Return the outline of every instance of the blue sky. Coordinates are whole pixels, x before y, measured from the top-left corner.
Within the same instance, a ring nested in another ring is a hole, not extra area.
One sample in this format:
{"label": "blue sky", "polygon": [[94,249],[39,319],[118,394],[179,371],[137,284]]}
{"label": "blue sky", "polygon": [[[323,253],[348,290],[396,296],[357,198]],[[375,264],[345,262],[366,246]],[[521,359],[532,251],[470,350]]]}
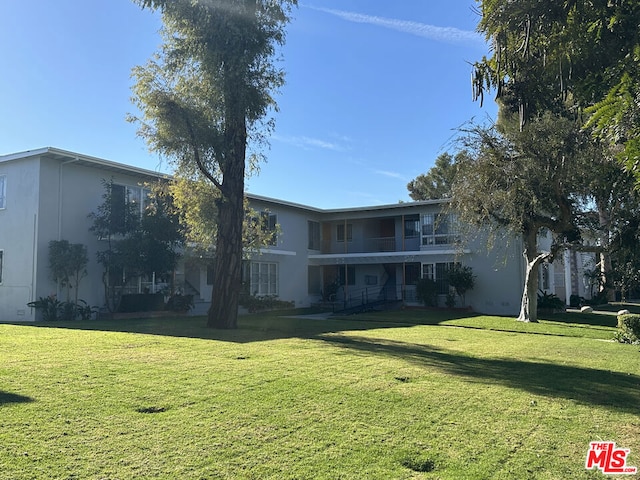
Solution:
{"label": "blue sky", "polygon": [[[489,52],[484,40],[474,32],[478,19],[474,0],[427,1],[423,0],[308,0],[295,9],[281,63],[287,74],[287,83],[277,97],[280,110],[276,115],[276,128],[259,175],[249,178],[246,189],[253,193],[324,208],[334,208],[392,203],[409,200],[406,183],[419,174],[427,171],[439,154],[456,148],[451,144],[456,128],[473,118],[495,117],[497,108],[491,100],[481,107],[471,99],[471,63]],[[131,68],[145,62],[159,46],[160,16],[142,10],[128,0],[3,0],[0,5],[0,155],[50,146],[150,169],[171,173],[168,162],[149,153],[143,140],[136,136],[136,126],[125,121],[126,113],[136,113],[131,100]]]}

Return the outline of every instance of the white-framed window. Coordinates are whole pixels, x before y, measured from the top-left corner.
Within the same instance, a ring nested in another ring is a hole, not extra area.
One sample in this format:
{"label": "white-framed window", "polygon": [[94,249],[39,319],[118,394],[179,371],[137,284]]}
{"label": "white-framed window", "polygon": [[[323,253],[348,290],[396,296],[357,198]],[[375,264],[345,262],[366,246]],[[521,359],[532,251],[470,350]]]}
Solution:
{"label": "white-framed window", "polygon": [[341,223],[337,225],[336,234],[337,232],[337,242],[343,242],[345,241],[350,242],[353,240],[353,231],[352,224],[348,224]]}
{"label": "white-framed window", "polygon": [[441,263],[426,263],[422,264],[422,278],[433,280],[436,282],[438,294],[449,294],[449,271],[454,268],[455,262],[443,262]]}
{"label": "white-framed window", "polygon": [[443,245],[455,243],[457,240],[457,231],[456,218],[453,214],[439,213],[422,214],[422,226],[421,230],[422,236],[422,246],[435,245]]}
{"label": "white-framed window", "polygon": [[426,264],[422,264],[422,278],[433,280],[435,280],[435,264],[431,263],[424,263]]}
{"label": "white-framed window", "polygon": [[3,282],[3,269],[4,251],[2,250],[0,250],[0,286]]}
{"label": "white-framed window", "polygon": [[278,264],[269,262],[252,262],[250,266],[250,293],[255,296],[278,295]]}
{"label": "white-framed window", "polygon": [[5,175],[0,175],[0,210],[1,210],[6,208],[6,187],[7,179],[6,181],[7,176]]}

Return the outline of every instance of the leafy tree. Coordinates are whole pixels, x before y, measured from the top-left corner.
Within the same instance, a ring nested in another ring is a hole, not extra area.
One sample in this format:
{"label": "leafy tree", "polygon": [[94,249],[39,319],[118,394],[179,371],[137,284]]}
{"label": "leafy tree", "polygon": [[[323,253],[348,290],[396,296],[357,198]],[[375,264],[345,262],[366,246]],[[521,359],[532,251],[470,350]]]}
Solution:
{"label": "leafy tree", "polygon": [[563,2],[530,0],[514,2],[507,0],[479,0],[479,10],[482,15],[477,29],[493,44],[493,55],[475,63],[473,81],[474,97],[482,102],[485,94],[489,90],[495,90],[501,113],[509,115],[517,114],[521,129],[527,120],[545,112],[555,112],[562,110],[568,85],[566,79],[569,68],[566,56],[553,41],[557,38],[562,28],[561,22],[566,17]]}
{"label": "leafy tree", "polygon": [[160,52],[144,66],[135,68],[134,100],[142,112],[140,133],[152,149],[173,160],[179,169],[198,170],[200,175],[217,188],[220,194],[215,203],[216,225],[213,300],[208,316],[208,327],[235,328],[237,324],[238,299],[241,289],[242,240],[244,210],[244,183],[248,160],[250,168],[260,156],[256,154],[247,156],[247,144],[260,145],[272,127],[272,121],[265,120],[269,110],[275,108],[273,94],[283,83],[283,72],[275,67],[272,59],[278,46],[284,43],[285,29],[294,0],[135,0],[141,6],[162,12],[164,43]]}
{"label": "leafy tree", "polygon": [[[208,181],[198,176],[188,176],[181,174],[168,184],[168,188],[182,224],[185,229],[185,234],[193,254],[206,257],[213,256],[215,252],[215,239],[218,231],[217,214],[217,203],[220,196],[219,190]],[[249,207],[249,202],[245,199],[244,206],[243,229],[243,251],[245,258],[252,253],[258,252],[262,246],[273,244],[279,233],[279,227],[272,231],[268,227],[265,216]]]}
{"label": "leafy tree", "polygon": [[425,306],[429,306],[433,307],[437,306],[438,298],[438,289],[436,281],[432,279],[426,278],[422,278],[417,281],[416,287],[416,296],[418,300],[422,301]]}
{"label": "leafy tree", "polygon": [[85,277],[87,273],[86,267],[88,263],[87,250],[86,246],[81,244],[72,244],[66,240],[60,240],[49,242],[49,267],[53,280],[63,288],[66,288],[66,303],[70,302],[71,296],[71,291],[73,288],[75,295],[74,299],[77,306],[78,300],[78,290],[81,279]]}
{"label": "leafy tree", "polygon": [[98,261],[103,267],[103,281],[106,303],[110,311],[117,311],[120,299],[120,292],[114,287],[126,284],[128,280],[142,276],[161,275],[170,273],[174,270],[179,258],[179,251],[183,244],[183,230],[167,187],[162,182],[152,186],[145,211],[141,213],[138,205],[128,202],[114,186],[112,181],[104,182],[103,203],[97,207],[97,211],[89,215],[93,222],[90,230],[106,243],[106,249],[97,252]]}
{"label": "leafy tree", "polygon": [[136,228],[126,237],[117,243],[116,249],[131,277],[145,276],[150,277],[154,274],[161,275],[172,273],[176,266],[179,258],[179,251],[182,247],[184,242],[184,235],[178,212],[173,204],[173,199],[167,186],[163,181],[152,185],[147,205]]}
{"label": "leafy tree", "polygon": [[[467,130],[464,142],[470,154],[458,168],[451,205],[463,224],[487,227],[495,236],[505,231],[522,237],[527,265],[519,320],[535,322],[537,318],[536,308],[538,285],[538,267],[545,260],[551,261],[561,248],[570,243],[577,243],[581,239],[575,223],[577,206],[573,196],[584,183],[582,162],[589,162],[583,155],[583,144],[589,140],[574,121],[547,113],[529,122],[520,131],[519,126],[505,122],[500,126],[485,127],[476,125]],[[545,231],[553,232],[555,240],[551,251],[543,252],[538,249],[538,236]]]}
{"label": "leafy tree", "polygon": [[475,279],[476,277],[473,273],[472,267],[468,266],[464,266],[456,262],[451,270],[448,273],[449,284],[455,289],[457,295],[461,298],[463,306],[466,304],[465,296],[467,291],[472,290],[475,285]]}
{"label": "leafy tree", "polygon": [[592,160],[584,173],[586,180],[583,191],[576,196],[580,202],[580,212],[577,220],[579,228],[583,231],[592,239],[597,239],[597,248],[593,250],[599,255],[598,269],[592,273],[597,274],[596,283],[599,287],[600,294],[610,301],[614,300],[614,294],[612,278],[614,274],[612,260],[613,249],[612,240],[619,235],[622,230],[626,229],[629,219],[636,216],[640,206],[638,194],[634,187],[634,179],[632,174],[624,170],[622,166],[608,155],[606,149],[599,145],[591,143],[591,153],[586,153]]}
{"label": "leafy tree", "polygon": [[453,184],[455,180],[456,166],[465,153],[460,151],[455,158],[448,153],[444,153],[436,158],[434,166],[425,174],[421,174],[409,183],[407,187],[413,200],[426,200],[450,198]]}
{"label": "leafy tree", "polygon": [[505,0],[479,0],[481,19],[477,28],[493,43],[493,55],[476,63],[473,84],[475,98],[481,101],[489,90],[495,90],[500,109],[498,124],[506,123],[517,117],[520,128],[546,111],[558,116],[568,116],[567,111],[598,138],[606,140],[612,148],[612,154],[603,150],[596,140],[582,146],[585,155],[592,163],[576,176],[592,176],[574,194],[582,201],[582,213],[576,209],[573,223],[585,229],[585,218],[591,217],[591,232],[600,239],[600,268],[604,281],[611,273],[611,262],[607,253],[609,240],[615,231],[615,216],[621,204],[618,200],[624,175],[611,160],[614,155],[634,171],[640,157],[637,140],[638,129],[640,80],[638,62],[640,55],[640,4],[635,0],[620,0],[613,2],[564,2],[525,0],[516,2]]}
{"label": "leafy tree", "polygon": [[[617,219],[616,229],[613,235],[610,243],[612,270],[610,281],[621,291],[622,299],[626,299],[629,292],[636,291],[640,288],[640,208],[636,208],[635,211],[625,210]],[[637,191],[634,196],[637,198]]]}
{"label": "leafy tree", "polygon": [[564,2],[531,0],[514,1],[506,0],[479,0],[479,10],[482,16],[478,28],[494,45],[492,56],[475,63],[474,83],[474,96],[482,101],[487,90],[495,89],[501,109],[519,114],[521,125],[543,111],[559,111],[570,103],[576,112],[587,111],[587,127],[593,128],[596,135],[615,147],[617,155],[631,171],[640,172],[636,167],[640,158],[640,142],[638,138],[638,122],[640,112],[640,2],[633,0],[582,2],[573,0]]}
{"label": "leafy tree", "polygon": [[114,288],[109,287],[122,280],[122,272],[126,262],[116,247],[119,240],[126,237],[138,228],[139,219],[133,204],[126,202],[124,194],[119,195],[115,188],[112,180],[103,180],[104,191],[102,196],[103,202],[98,206],[96,211],[89,214],[92,224],[89,230],[105,243],[106,249],[97,252],[97,260],[103,267],[102,279],[105,296],[105,303],[110,312],[116,311],[119,304],[120,297]]}
{"label": "leafy tree", "polygon": [[[610,145],[616,156],[626,168],[630,172],[634,173],[636,184],[640,185],[640,139],[640,74],[636,73],[634,79],[627,71],[622,77],[618,85],[614,86],[604,99],[585,110],[591,115],[586,125],[588,127],[593,127],[595,135],[602,139]],[[640,47],[634,53],[635,61],[640,64]]]}

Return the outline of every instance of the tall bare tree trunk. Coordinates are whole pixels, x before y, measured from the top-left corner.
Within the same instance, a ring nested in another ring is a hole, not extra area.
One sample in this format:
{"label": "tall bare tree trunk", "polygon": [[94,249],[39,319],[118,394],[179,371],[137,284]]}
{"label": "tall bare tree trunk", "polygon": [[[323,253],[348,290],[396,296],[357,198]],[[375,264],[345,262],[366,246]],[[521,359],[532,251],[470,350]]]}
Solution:
{"label": "tall bare tree trunk", "polygon": [[544,260],[550,256],[550,253],[545,253],[537,254],[537,229],[530,229],[523,236],[525,243],[525,248],[523,253],[526,263],[526,268],[524,285],[520,313],[517,320],[524,322],[538,322],[537,309],[538,276],[539,266]]}

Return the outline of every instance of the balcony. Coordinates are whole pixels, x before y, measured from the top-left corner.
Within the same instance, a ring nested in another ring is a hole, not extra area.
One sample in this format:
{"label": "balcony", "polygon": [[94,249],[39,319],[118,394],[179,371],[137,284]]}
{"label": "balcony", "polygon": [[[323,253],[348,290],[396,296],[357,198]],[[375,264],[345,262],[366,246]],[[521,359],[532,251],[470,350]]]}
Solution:
{"label": "balcony", "polygon": [[393,237],[374,237],[372,238],[355,239],[345,242],[338,242],[334,240],[322,240],[322,254],[342,254],[365,253],[404,252],[405,251],[420,251],[420,238],[408,238],[404,239]]}

